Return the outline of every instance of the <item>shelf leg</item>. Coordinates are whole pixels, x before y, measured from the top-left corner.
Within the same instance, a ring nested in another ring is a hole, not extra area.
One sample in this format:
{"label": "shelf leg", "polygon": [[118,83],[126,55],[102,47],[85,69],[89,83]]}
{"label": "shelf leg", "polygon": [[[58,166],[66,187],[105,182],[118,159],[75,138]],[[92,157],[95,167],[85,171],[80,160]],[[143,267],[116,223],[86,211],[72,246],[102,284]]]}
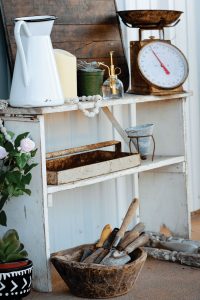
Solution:
{"label": "shelf leg", "polygon": [[[30,136],[34,141],[38,150],[34,161],[38,164],[32,171],[32,180],[30,185],[31,195],[29,196],[22,196],[13,198],[7,202],[5,208],[8,219],[8,228],[14,228],[19,232],[20,238],[23,242],[31,260],[33,261],[33,288],[42,292],[48,292],[52,290],[51,283],[50,262],[49,264],[50,252],[49,232],[48,215],[47,191],[46,174],[45,141],[44,116],[38,116],[37,118],[21,117],[4,117],[5,125],[7,129],[13,132],[17,135],[23,132],[30,132]],[[0,230],[4,230],[1,227]]]}

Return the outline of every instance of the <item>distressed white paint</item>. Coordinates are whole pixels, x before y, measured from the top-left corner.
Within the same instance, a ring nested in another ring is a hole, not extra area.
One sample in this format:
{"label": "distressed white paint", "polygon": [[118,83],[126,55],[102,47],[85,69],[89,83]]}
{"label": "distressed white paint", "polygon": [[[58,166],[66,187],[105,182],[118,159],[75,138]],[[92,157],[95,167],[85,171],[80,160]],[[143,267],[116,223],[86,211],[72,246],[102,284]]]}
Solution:
{"label": "distressed white paint", "polygon": [[[163,167],[181,163],[185,161],[185,157],[183,156],[158,156],[154,158],[153,162],[149,159],[142,162],[140,166],[110,173],[110,174],[103,175],[91,178],[85,179],[71,183],[64,184],[60,185],[49,185],[48,188],[48,192],[49,194],[56,193],[60,191],[70,190],[79,187],[81,187],[101,182],[120,177],[133,174],[161,168]],[[171,172],[175,172],[175,168],[172,168]],[[169,168],[166,172],[170,172]],[[184,169],[181,170],[184,171]]]}
{"label": "distressed white paint", "polygon": [[144,221],[147,228],[153,231],[158,231],[162,225],[166,225],[175,236],[181,236],[187,238],[189,237],[190,224],[188,211],[187,200],[187,192],[186,187],[184,190],[185,182],[185,173],[155,173],[149,172],[140,174],[139,186],[140,194],[141,199],[145,199],[145,201],[141,201],[140,210],[140,216],[142,221]]}
{"label": "distressed white paint", "polygon": [[[181,17],[181,20],[179,24],[173,28],[164,30],[166,39],[170,39],[174,45],[176,45],[186,56],[188,60],[190,70],[189,77],[184,86],[186,90],[192,90],[194,94],[187,103],[186,112],[188,127],[187,131],[188,141],[188,167],[190,182],[189,191],[191,195],[190,210],[193,211],[200,208],[200,187],[199,183],[200,171],[200,158],[199,154],[200,144],[200,137],[199,133],[200,123],[200,87],[199,83],[200,73],[200,61],[199,57],[200,49],[200,20],[199,16],[200,6],[200,1],[194,0],[123,0],[125,1],[117,0],[120,9],[123,10],[123,6],[126,9],[172,9],[179,10],[184,12]],[[138,34],[137,29],[132,29],[128,28],[125,30],[123,24],[122,27],[125,32],[124,34],[127,57],[129,57],[129,40],[138,40]],[[153,33],[146,35],[146,38],[149,35]],[[157,33],[154,31],[153,35]]]}
{"label": "distressed white paint", "polygon": [[[119,173],[115,172],[111,177],[100,176],[92,179],[83,180],[76,186],[72,184],[56,187],[50,187],[45,191],[41,186],[43,179],[43,187],[47,186],[45,180],[46,175],[44,168],[42,177],[41,168],[44,164],[45,154],[43,141],[39,139],[40,133],[46,140],[46,151],[49,152],[107,140],[116,139],[122,140],[116,131],[112,128],[111,124],[103,113],[93,119],[85,118],[81,112],[76,111],[77,107],[73,105],[71,113],[67,108],[54,108],[45,115],[45,133],[42,123],[43,116],[40,117],[41,127],[30,121],[31,127],[13,124],[11,126],[15,131],[30,130],[39,148],[39,161],[41,156],[42,164],[38,166],[40,175],[34,176],[33,184],[37,189],[30,198],[20,198],[12,200],[7,204],[7,209],[12,217],[9,221],[9,227],[13,226],[19,230],[23,240],[30,242],[30,226],[33,238],[28,249],[37,265],[41,263],[37,270],[40,275],[35,283],[38,289],[50,290],[47,260],[49,253],[68,248],[83,243],[92,242],[96,240],[105,224],[109,223],[114,227],[118,227],[132,198],[139,193],[141,200],[141,218],[145,220],[148,229],[159,229],[160,223],[165,223],[175,232],[184,236],[188,235],[190,225],[188,221],[186,178],[185,174],[181,172],[181,167],[176,173],[174,167],[169,167],[169,165],[177,163],[184,165],[184,133],[182,104],[180,100],[160,101],[152,101],[164,99],[144,97],[139,96],[136,100],[118,100],[128,104],[111,107],[115,116],[123,128],[135,125],[137,115],[137,122],[145,122],[149,120],[159,123],[155,126],[156,146],[156,154],[161,155],[170,155],[174,157],[145,162],[137,169],[128,169]],[[169,1],[130,0],[125,2],[128,9],[135,8],[139,9],[144,8],[168,8],[174,5],[175,0]],[[140,185],[138,190],[136,174],[134,183],[132,174],[137,171],[139,172],[151,170],[157,168],[158,174],[156,170],[149,172],[143,172],[139,177]],[[137,39],[137,32],[129,29],[126,37],[132,40]],[[21,206],[26,206],[29,214],[27,218]],[[47,208],[47,190],[50,195],[49,206],[51,207]],[[197,111],[192,108],[196,122]],[[180,0],[175,3],[186,3],[186,0]],[[33,108],[28,113],[37,114]],[[27,231],[23,229],[28,219]],[[166,172],[160,167],[168,166]],[[127,151],[129,147],[125,145],[123,150]],[[40,150],[40,141],[44,150]],[[148,103],[140,103],[147,99]],[[191,141],[195,139],[193,134]],[[173,28],[172,33],[177,30]],[[189,1],[194,4],[194,0]],[[16,216],[16,211],[20,214]],[[161,218],[156,218],[159,214]]]}
{"label": "distressed white paint", "polygon": [[[151,102],[160,101],[164,100],[165,101],[169,99],[180,99],[192,95],[192,92],[183,92],[181,93],[169,95],[158,96],[152,95],[146,95],[145,97],[142,95],[137,95],[125,93],[124,98],[117,99],[111,100],[104,100],[100,103],[100,107],[114,106],[128,104],[135,104],[143,102]],[[66,112],[78,110],[78,106],[77,104],[73,104],[65,103],[64,105],[48,107],[30,108],[20,108],[8,107],[5,111],[5,113],[9,114],[22,115],[26,115],[30,116],[31,115],[54,114],[62,112]],[[117,113],[119,118],[120,116],[122,121],[124,120],[121,116],[122,110],[123,110],[130,116],[128,117],[132,117],[132,112],[133,114],[136,112],[132,111],[133,107],[123,107],[119,106],[117,111],[116,109],[115,111],[115,115]],[[88,101],[90,102],[86,102],[82,103],[84,109],[87,109],[94,108],[94,102],[92,101]],[[57,116],[54,117],[57,118]]]}
{"label": "distressed white paint", "polygon": [[[128,175],[144,172],[139,183],[139,194],[141,201],[141,218],[146,224],[148,229],[153,228],[158,230],[163,221],[175,232],[180,235],[189,236],[189,213],[187,207],[187,192],[185,168],[176,172],[174,166],[170,173],[169,165],[185,163],[185,146],[184,142],[185,134],[183,107],[185,102],[184,98],[156,101],[145,101],[145,96],[142,101],[135,104],[137,121],[145,122],[149,119],[157,124],[155,134],[158,144],[156,149],[158,155],[172,155],[165,157],[155,157],[155,161],[145,160],[140,166],[81,180],[77,182],[54,186],[46,186],[46,178],[45,159],[46,153],[83,144],[89,144],[118,137],[117,134],[113,134],[113,130],[107,118],[102,114],[96,119],[88,119],[77,111],[54,113],[56,114],[39,115],[37,119],[26,117],[11,118],[6,120],[6,126],[17,133],[29,130],[38,148],[37,160],[39,164],[31,186],[32,192],[32,197],[23,197],[13,200],[14,205],[9,202],[7,206],[9,221],[9,226],[17,228],[22,235],[24,243],[28,245],[30,256],[34,261],[35,266],[34,281],[34,286],[39,290],[47,291],[51,289],[48,260],[51,252],[71,247],[78,244],[95,241],[99,235],[104,225],[110,223],[114,227],[119,226],[130,202],[138,191],[134,190],[133,177]],[[153,217],[149,222],[149,214],[153,216],[153,211],[146,210],[146,204],[155,192],[161,196],[156,198],[155,207],[160,207],[160,197],[166,201],[165,194],[160,192],[159,184],[153,188],[151,181],[157,176],[162,183],[160,187],[168,189],[173,193],[174,189],[177,205],[177,214],[181,211],[178,219],[183,218],[180,223],[174,218],[170,219],[170,213],[165,217],[166,211],[161,209],[156,223]],[[122,115],[127,114],[129,104],[119,106],[117,113],[119,117],[119,110],[121,106]],[[26,226],[31,229],[32,237],[24,235]],[[120,122],[124,128],[128,126],[128,121],[121,118]],[[158,169],[158,174],[154,172],[150,175],[145,175],[145,171],[151,171]],[[159,171],[163,167],[169,168],[165,173]],[[170,125],[174,125],[174,131],[169,131]],[[166,144],[166,135],[169,140]],[[150,192],[146,195],[148,188]],[[117,129],[121,125],[117,124]],[[170,181],[170,177],[175,179]],[[174,182],[176,186],[170,184]],[[25,212],[29,212],[28,217]]]}
{"label": "distressed white paint", "polygon": [[56,171],[47,171],[47,180],[48,184],[57,184],[59,185],[82,180],[87,178],[91,178],[116,172],[120,170],[121,170],[134,167],[139,165],[140,163],[140,158],[139,154],[134,154],[136,155],[129,155],[125,157],[120,157],[116,159],[111,159],[107,161],[104,161],[73,168],[72,169]]}
{"label": "distressed white paint", "polygon": [[[29,258],[34,262],[33,283],[33,287],[37,288],[40,291],[51,289],[51,284],[49,268],[50,247],[49,238],[48,213],[47,202],[47,192],[45,158],[44,125],[43,117],[39,117],[38,119],[32,119],[28,118],[24,119],[20,118],[4,118],[6,127],[7,129],[16,133],[16,135],[26,131],[30,132],[31,137],[35,142],[38,150],[34,161],[39,164],[32,171],[32,180],[30,186],[31,192],[32,190],[31,196],[16,197],[7,202],[5,206],[8,220],[7,225],[8,228],[15,228],[19,233],[21,241],[23,242],[29,254]],[[2,235],[2,231],[7,229],[0,226],[0,236]]]}

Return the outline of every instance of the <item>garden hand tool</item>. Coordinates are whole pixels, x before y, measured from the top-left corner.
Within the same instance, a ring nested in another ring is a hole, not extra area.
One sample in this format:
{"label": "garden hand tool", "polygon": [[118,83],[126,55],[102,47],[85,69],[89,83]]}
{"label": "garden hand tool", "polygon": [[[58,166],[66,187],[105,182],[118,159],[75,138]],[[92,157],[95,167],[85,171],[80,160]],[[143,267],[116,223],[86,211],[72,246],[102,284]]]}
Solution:
{"label": "garden hand tool", "polygon": [[112,253],[115,252],[116,248],[120,241],[124,236],[126,230],[133,217],[134,216],[139,205],[139,200],[136,198],[134,198],[130,205],[123,221],[119,230],[116,235],[112,245],[112,247],[109,252],[105,257],[103,260],[112,256]]}
{"label": "garden hand tool", "polygon": [[109,251],[112,246],[112,245],[117,233],[119,230],[118,228],[114,228],[107,240],[104,242],[102,251],[99,255],[93,262],[93,263],[98,264],[102,261],[103,258],[107,255]]}
{"label": "garden hand tool", "polygon": [[91,248],[87,248],[83,250],[83,252],[82,256],[80,260],[80,262],[82,262],[94,252]]}
{"label": "garden hand tool", "polygon": [[127,246],[137,238],[138,238],[141,233],[144,232],[145,227],[144,223],[143,223],[139,222],[141,223],[136,224],[133,229],[125,234],[125,236],[120,242],[117,248],[120,250],[126,248],[126,246]]}
{"label": "garden hand tool", "polygon": [[96,245],[96,249],[91,253],[92,252],[88,252],[89,254],[89,256],[86,256],[86,251],[84,251],[81,261],[81,262],[88,263],[92,263],[99,255],[102,251],[104,242],[107,240],[112,231],[111,225],[110,224],[106,224],[108,225],[105,225],[101,233],[100,238]]}
{"label": "garden hand tool", "polygon": [[145,233],[144,233],[122,250],[124,251],[114,250],[111,254],[111,255],[104,258],[101,263],[103,265],[114,266],[119,265],[123,265],[130,261],[131,260],[131,256],[129,255],[128,254],[132,252],[139,247],[144,246],[149,240],[149,235]]}

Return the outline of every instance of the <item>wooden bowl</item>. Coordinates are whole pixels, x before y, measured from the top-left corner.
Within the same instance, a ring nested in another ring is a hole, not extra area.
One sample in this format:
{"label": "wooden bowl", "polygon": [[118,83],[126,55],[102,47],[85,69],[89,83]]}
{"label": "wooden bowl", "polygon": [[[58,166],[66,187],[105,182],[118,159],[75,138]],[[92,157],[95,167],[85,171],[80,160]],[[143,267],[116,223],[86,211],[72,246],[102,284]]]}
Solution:
{"label": "wooden bowl", "polygon": [[76,296],[86,298],[109,298],[119,296],[128,293],[132,288],[143,266],[147,256],[146,252],[139,248],[130,254],[131,258],[131,262],[123,266],[108,266],[93,264],[88,264],[79,262],[84,249],[89,248],[93,249],[93,245],[84,245],[55,253],[51,255],[51,260],[56,269],[71,291]]}
{"label": "wooden bowl", "polygon": [[182,13],[181,11],[169,10],[128,10],[126,11],[119,11],[117,12],[118,14],[121,18],[124,24],[129,27],[138,28],[148,28],[164,27],[169,26],[177,21]]}

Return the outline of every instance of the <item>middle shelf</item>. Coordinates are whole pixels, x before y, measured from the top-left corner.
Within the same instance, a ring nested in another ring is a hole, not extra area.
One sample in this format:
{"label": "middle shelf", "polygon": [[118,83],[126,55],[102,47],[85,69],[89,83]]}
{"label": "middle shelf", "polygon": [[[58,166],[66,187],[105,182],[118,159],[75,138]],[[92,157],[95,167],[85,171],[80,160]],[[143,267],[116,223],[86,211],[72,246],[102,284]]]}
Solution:
{"label": "middle shelf", "polygon": [[145,160],[141,162],[141,165],[136,167],[130,168],[123,170],[114,172],[104,175],[89,178],[65,184],[59,185],[49,185],[47,189],[49,195],[50,194],[51,194],[66,190],[68,190],[93,184],[102,182],[108,180],[118,178],[124,176],[142,172],[147,171],[148,171],[172,165],[185,162],[185,157],[183,156],[155,156],[154,161],[149,160]]}

